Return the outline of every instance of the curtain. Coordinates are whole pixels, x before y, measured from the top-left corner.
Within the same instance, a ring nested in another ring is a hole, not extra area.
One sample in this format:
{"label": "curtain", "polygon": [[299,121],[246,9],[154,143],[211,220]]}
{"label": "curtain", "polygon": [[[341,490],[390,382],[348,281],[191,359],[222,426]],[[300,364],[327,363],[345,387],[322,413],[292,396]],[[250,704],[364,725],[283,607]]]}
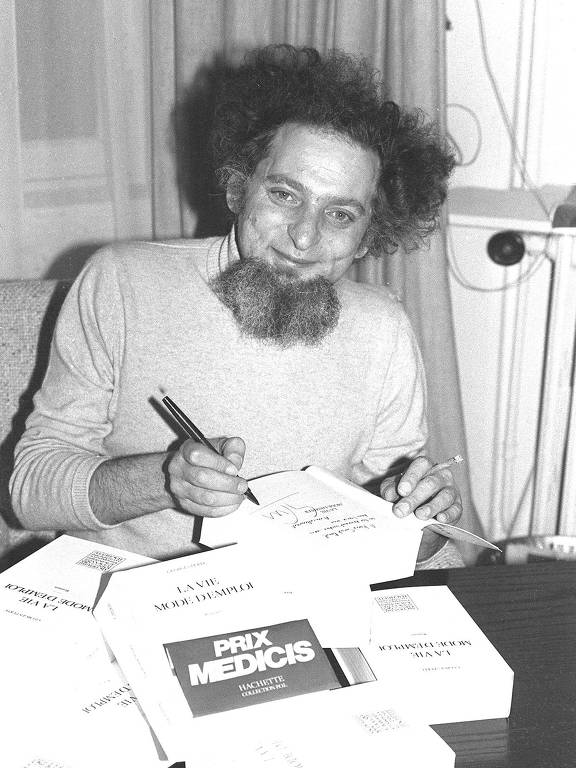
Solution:
{"label": "curtain", "polygon": [[[405,107],[419,106],[444,126],[444,1],[438,0],[125,0],[5,0],[0,5],[0,60],[4,75],[1,87],[0,239],[3,254],[0,277],[74,277],[89,254],[106,241],[134,238],[158,239],[209,235],[222,229],[222,196],[212,183],[205,150],[213,81],[227,61],[238,61],[247,48],[276,41],[311,46],[323,51],[334,47],[365,56],[382,73],[388,94]],[[398,253],[388,259],[368,258],[354,268],[354,279],[387,285],[403,300],[422,348],[429,384],[430,454],[440,461],[457,453],[466,455],[443,233],[438,233],[429,247],[415,254]],[[470,495],[466,466],[457,470],[465,507],[463,525],[481,533]]]}

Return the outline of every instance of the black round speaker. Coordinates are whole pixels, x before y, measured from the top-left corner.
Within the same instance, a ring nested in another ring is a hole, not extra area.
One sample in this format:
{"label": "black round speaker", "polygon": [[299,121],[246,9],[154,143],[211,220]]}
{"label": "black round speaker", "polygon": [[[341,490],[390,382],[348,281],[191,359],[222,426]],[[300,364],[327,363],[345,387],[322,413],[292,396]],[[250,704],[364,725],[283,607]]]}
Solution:
{"label": "black round speaker", "polygon": [[488,254],[491,260],[500,265],[504,266],[508,266],[516,264],[522,259],[525,253],[525,244],[522,235],[515,231],[509,230],[496,233],[489,240],[487,246]]}

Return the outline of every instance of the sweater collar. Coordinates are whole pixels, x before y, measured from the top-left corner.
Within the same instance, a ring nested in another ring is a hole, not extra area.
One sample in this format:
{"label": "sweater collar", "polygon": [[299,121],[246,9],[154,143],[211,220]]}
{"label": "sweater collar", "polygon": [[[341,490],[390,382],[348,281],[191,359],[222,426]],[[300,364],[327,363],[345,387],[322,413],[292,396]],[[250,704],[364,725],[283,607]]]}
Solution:
{"label": "sweater collar", "polygon": [[227,236],[215,240],[211,247],[209,248],[206,259],[206,273],[208,282],[217,277],[230,266],[240,260],[240,256],[236,241],[236,230],[234,226]]}

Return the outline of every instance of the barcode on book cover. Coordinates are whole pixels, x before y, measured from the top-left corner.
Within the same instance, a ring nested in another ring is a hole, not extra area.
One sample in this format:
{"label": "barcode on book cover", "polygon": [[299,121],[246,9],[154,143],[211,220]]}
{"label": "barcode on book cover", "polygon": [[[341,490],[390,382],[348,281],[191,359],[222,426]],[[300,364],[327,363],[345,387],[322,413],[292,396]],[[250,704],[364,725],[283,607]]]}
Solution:
{"label": "barcode on book cover", "polygon": [[407,725],[394,710],[381,710],[379,711],[364,713],[357,716],[357,719],[361,726],[371,734],[378,734],[382,732],[396,730]]}
{"label": "barcode on book cover", "polygon": [[375,601],[383,612],[391,612],[409,610],[417,610],[418,607],[409,594],[400,594],[398,595],[379,595],[375,597]]}
{"label": "barcode on book cover", "polygon": [[116,567],[126,560],[126,558],[113,554],[96,550],[89,553],[79,560],[77,564],[88,568],[92,568],[104,572],[106,572]]}
{"label": "barcode on book cover", "polygon": [[280,768],[285,765],[288,768],[304,768],[304,764],[297,756],[292,749],[283,742],[278,740],[274,740],[256,748],[255,752],[258,766],[263,765],[274,766],[274,768]]}

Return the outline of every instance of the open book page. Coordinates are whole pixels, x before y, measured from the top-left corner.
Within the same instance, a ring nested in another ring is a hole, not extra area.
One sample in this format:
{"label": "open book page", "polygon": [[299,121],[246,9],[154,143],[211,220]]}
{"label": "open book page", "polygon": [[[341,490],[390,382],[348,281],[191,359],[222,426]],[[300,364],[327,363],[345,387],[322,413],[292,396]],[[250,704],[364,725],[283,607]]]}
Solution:
{"label": "open book page", "polygon": [[288,699],[233,713],[225,713],[203,718],[195,723],[191,736],[191,749],[187,754],[186,765],[191,767],[201,765],[205,768],[287,768],[349,768],[356,765],[369,768],[386,765],[403,768],[425,765],[429,768],[453,768],[455,756],[453,752],[431,728],[415,723],[392,704],[384,684],[374,683],[329,692],[315,693],[297,700]]}
{"label": "open book page", "polygon": [[[303,471],[286,471],[251,480],[250,485],[260,502],[260,507],[246,499],[237,511],[224,518],[205,518],[202,527],[201,542],[209,546],[225,545],[259,533],[253,524],[259,522],[273,523],[297,535],[323,544],[331,549],[348,548],[351,558],[358,551],[362,551],[363,568],[368,571],[371,584],[405,577],[410,567],[414,568],[417,552],[412,557],[415,541],[420,541],[421,532],[427,527],[446,537],[484,547],[499,549],[488,541],[455,525],[439,523],[435,520],[421,520],[412,515],[400,519],[392,513],[392,504],[335,474],[323,468],[312,466]],[[373,554],[367,542],[371,537],[373,541]],[[271,535],[269,528],[264,535]]]}
{"label": "open book page", "polygon": [[404,518],[398,518],[392,511],[392,504],[381,498],[323,468],[312,466],[305,471],[312,474],[326,484],[355,500],[362,507],[366,506],[380,516],[384,517],[396,528],[404,528],[421,531],[427,528],[447,538],[472,544],[477,546],[499,550],[497,546],[485,539],[458,526],[446,523],[441,523],[433,519],[421,520],[412,514]]}
{"label": "open book page", "polygon": [[[411,711],[425,722],[436,723],[508,717],[512,695],[513,672],[486,636],[451,592],[447,586],[424,586],[381,590],[373,593],[372,639],[368,647],[362,650],[372,670],[378,679],[386,682],[393,697],[401,705],[411,705]],[[417,689],[418,696],[411,695]]]}
{"label": "open book page", "polygon": [[250,485],[260,502],[260,507],[245,500],[238,510],[223,518],[204,518],[202,526],[201,542],[209,546],[218,546],[236,541],[258,542],[262,547],[269,541],[283,541],[287,552],[297,553],[304,550],[317,575],[325,569],[335,573],[342,568],[366,584],[403,578],[413,574],[422,532],[417,526],[404,525],[390,512],[388,503],[361,489],[340,480],[333,474],[312,466],[305,471],[287,471],[251,480]]}
{"label": "open book page", "polygon": [[[307,618],[296,593],[285,593],[278,585],[273,572],[261,567],[257,551],[237,545],[173,560],[113,575],[94,612],[103,632],[170,759],[181,760],[194,714],[176,673],[175,644],[218,635],[260,637],[263,629]],[[198,678],[212,682],[211,669],[217,677],[221,659],[205,657]],[[227,658],[223,676],[234,670],[237,662]],[[275,670],[260,669],[262,680],[275,676]]]}

